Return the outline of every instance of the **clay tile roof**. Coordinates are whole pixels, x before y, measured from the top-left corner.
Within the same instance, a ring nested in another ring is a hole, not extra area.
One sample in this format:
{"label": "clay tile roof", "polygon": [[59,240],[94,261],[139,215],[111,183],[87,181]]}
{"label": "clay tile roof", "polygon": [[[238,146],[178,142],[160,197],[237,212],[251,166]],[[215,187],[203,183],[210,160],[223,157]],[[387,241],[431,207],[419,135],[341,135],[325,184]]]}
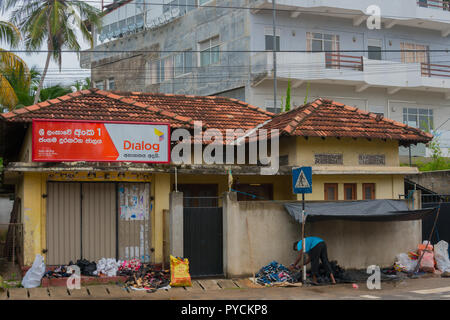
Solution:
{"label": "clay tile roof", "polygon": [[332,137],[374,138],[399,140],[401,144],[415,143],[419,142],[424,143],[428,142],[432,139],[432,135],[416,128],[410,127],[402,123],[366,112],[354,107],[349,106],[333,101],[323,99],[319,99],[311,103],[295,108],[294,109],[276,116],[267,124],[262,128],[267,129],[279,129],[281,135],[303,136]]}
{"label": "clay tile roof", "polygon": [[85,90],[78,92],[56,99],[39,103],[39,104],[17,109],[12,112],[0,115],[0,119],[10,122],[30,122],[34,119],[56,119],[79,120],[108,121],[127,121],[152,122],[170,123],[173,128],[182,127],[189,128],[192,126],[183,119],[177,119],[176,115],[171,116],[162,114],[150,109],[146,105],[124,97],[104,91],[92,89],[94,90]]}
{"label": "clay tile roof", "polygon": [[14,112],[0,115],[0,119],[10,122],[30,122],[34,119],[56,119],[110,121],[126,121],[161,122],[170,123],[173,128],[181,127],[193,128],[194,121],[202,121],[204,128],[216,128],[222,131],[229,129],[251,129],[273,118],[273,114],[237,100],[223,97],[210,97],[152,93],[128,92],[111,92],[95,89],[90,89],[69,94],[69,95],[24,108],[14,110]]}
{"label": "clay tile roof", "polygon": [[202,121],[203,126],[210,128],[216,128],[222,131],[229,129],[241,129],[246,130],[251,129],[273,118],[274,114],[261,109],[238,100],[219,96],[201,96],[153,93],[119,92],[117,90],[116,94],[127,97],[131,99],[142,103],[146,105],[148,109],[155,108],[169,113],[161,113],[170,116],[174,116],[180,120],[184,120],[191,123],[194,121]]}

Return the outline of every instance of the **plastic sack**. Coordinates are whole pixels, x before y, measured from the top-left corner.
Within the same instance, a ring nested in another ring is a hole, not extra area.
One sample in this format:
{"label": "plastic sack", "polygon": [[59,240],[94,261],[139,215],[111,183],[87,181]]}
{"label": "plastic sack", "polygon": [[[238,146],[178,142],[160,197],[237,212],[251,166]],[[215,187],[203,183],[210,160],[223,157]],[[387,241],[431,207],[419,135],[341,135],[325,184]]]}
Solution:
{"label": "plastic sack", "polygon": [[170,263],[171,279],[170,286],[173,287],[182,287],[180,286],[188,287],[192,286],[191,279],[189,272],[189,262],[187,258],[186,259],[175,257],[171,255],[170,258]]}
{"label": "plastic sack", "polygon": [[434,273],[435,269],[434,268],[435,263],[434,260],[433,246],[430,244],[426,245],[428,241],[424,241],[423,244],[418,246],[419,251],[418,249],[419,256],[423,254],[422,260],[420,262],[420,269],[425,272]]}
{"label": "plastic sack", "polygon": [[437,269],[444,273],[445,272],[450,272],[450,261],[448,253],[448,248],[449,244],[445,241],[441,239],[434,247],[434,256],[436,263]]}
{"label": "plastic sack", "polygon": [[405,253],[401,253],[396,256],[396,263],[402,271],[410,272],[414,271],[417,265],[418,262],[419,261],[410,259],[410,257]]}
{"label": "plastic sack", "polygon": [[41,280],[45,272],[45,268],[44,257],[40,255],[36,255],[35,259],[32,266],[27,272],[22,280],[22,286],[25,288],[34,288],[40,286],[41,282]]}

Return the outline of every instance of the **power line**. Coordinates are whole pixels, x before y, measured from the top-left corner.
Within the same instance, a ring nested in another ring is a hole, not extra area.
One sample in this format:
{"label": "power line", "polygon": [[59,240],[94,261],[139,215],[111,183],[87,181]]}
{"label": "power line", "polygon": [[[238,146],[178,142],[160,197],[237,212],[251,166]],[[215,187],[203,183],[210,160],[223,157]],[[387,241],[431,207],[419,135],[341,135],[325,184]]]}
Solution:
{"label": "power line", "polygon": [[[57,52],[66,53],[125,53],[129,52],[134,53],[179,53],[186,52],[186,50],[82,50],[84,51],[76,50],[62,50]],[[354,49],[350,50],[331,50],[321,51],[299,50],[281,50],[275,51],[278,53],[322,53],[320,52],[329,53],[365,53],[374,52],[373,50],[363,49]],[[450,49],[425,49],[421,50],[415,49],[389,49],[391,50],[382,49],[375,52],[394,53],[407,53],[430,52],[441,52],[450,53]],[[44,53],[55,52],[58,50],[35,50],[9,49],[4,52],[19,53]],[[220,50],[219,53],[266,53],[272,51],[264,50]],[[189,50],[189,52],[196,53],[200,53],[205,51],[203,50]]]}

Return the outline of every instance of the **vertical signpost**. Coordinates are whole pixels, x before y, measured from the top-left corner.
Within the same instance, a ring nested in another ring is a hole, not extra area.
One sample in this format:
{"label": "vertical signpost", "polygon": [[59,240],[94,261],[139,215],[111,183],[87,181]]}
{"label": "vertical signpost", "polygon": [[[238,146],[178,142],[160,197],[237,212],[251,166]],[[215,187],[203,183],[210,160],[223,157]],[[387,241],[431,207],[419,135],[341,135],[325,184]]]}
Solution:
{"label": "vertical signpost", "polygon": [[303,270],[302,274],[303,278],[303,283],[307,282],[306,281],[306,265],[304,264],[305,260],[305,222],[306,218],[305,211],[305,193],[312,193],[312,167],[302,167],[298,168],[293,168],[292,172],[293,182],[293,190],[294,194],[302,194],[302,247],[303,256],[302,254],[303,262],[302,260],[303,266]]}

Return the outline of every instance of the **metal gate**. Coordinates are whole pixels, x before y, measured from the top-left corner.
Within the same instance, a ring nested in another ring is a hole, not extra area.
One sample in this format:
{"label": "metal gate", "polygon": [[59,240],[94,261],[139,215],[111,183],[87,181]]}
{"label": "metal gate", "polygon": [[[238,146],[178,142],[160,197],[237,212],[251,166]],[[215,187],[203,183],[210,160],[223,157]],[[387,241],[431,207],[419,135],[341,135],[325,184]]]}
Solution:
{"label": "metal gate", "polygon": [[189,259],[190,274],[194,277],[219,276],[223,275],[223,232],[222,207],[184,207],[184,228],[183,232],[184,236],[184,256]]}
{"label": "metal gate", "polygon": [[[423,194],[422,197],[422,208],[438,207],[440,205],[441,207],[436,225],[435,231],[432,238],[431,243],[436,243],[441,240],[445,240],[446,242],[450,242],[450,195]],[[427,217],[422,220],[422,236],[423,240],[428,240],[431,231],[436,217],[436,212]]]}
{"label": "metal gate", "polygon": [[111,258],[116,256],[116,217],[117,213],[116,204],[116,185],[113,183],[82,183],[82,239],[81,243],[82,247],[82,257],[90,261],[94,260],[98,260],[104,257]]}
{"label": "metal gate", "polygon": [[53,265],[67,264],[70,260],[75,261],[81,258],[81,183],[53,183],[49,182],[47,189],[48,196],[47,199],[47,237],[47,259],[46,264]]}
{"label": "metal gate", "polygon": [[84,182],[48,182],[47,211],[47,265],[60,265],[83,258],[91,261],[106,258],[126,259],[139,258],[146,262],[150,261],[151,234],[150,221],[150,183]]}

